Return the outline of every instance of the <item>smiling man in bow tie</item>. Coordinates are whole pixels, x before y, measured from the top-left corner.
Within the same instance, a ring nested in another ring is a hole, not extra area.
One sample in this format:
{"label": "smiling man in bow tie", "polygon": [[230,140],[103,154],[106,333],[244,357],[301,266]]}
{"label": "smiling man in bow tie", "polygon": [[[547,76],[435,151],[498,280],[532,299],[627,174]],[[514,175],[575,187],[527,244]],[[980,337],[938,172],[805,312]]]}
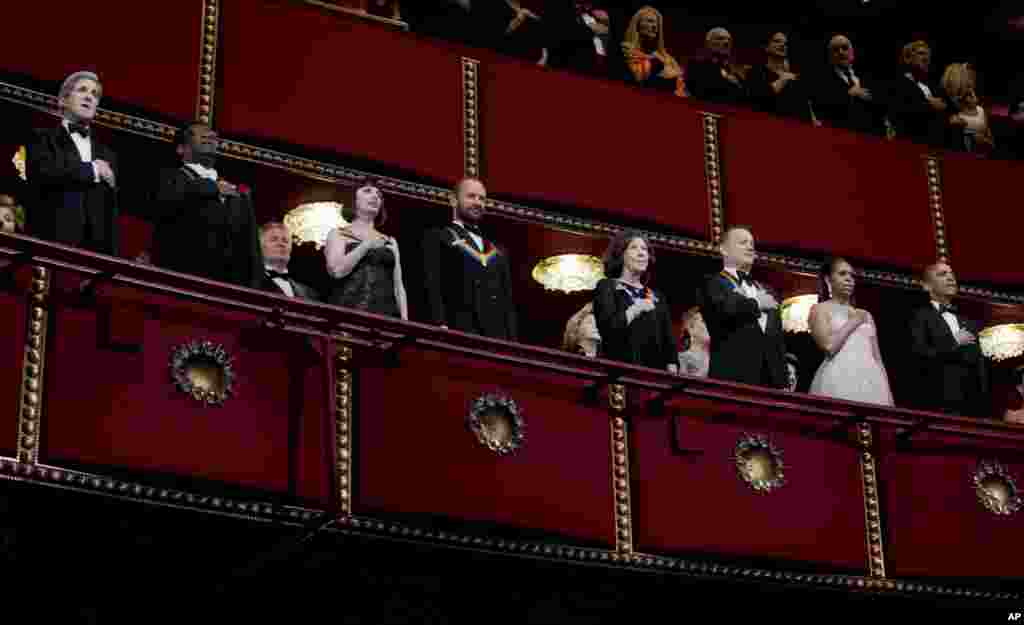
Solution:
{"label": "smiling man in bow tie", "polygon": [[260,226],[260,239],[265,271],[260,286],[263,290],[277,294],[307,299],[318,300],[319,296],[314,289],[298,281],[290,275],[288,266],[293,245],[292,237],[288,226],[280,222],[269,222]]}
{"label": "smiling man in bow tie", "polygon": [[910,323],[912,352],[918,363],[919,378],[916,382],[917,405],[921,408],[968,416],[991,417],[987,364],[978,344],[976,326],[959,312],[953,303],[958,293],[958,284],[952,268],[943,261],[927,266],[922,275],[922,286],[929,298],[929,303],[916,311]]}
{"label": "smiling man in bow tie", "polygon": [[99,77],[93,72],[81,71],[69,75],[61,86],[58,101],[63,119],[59,127],[36,130],[32,140],[27,146],[26,175],[29,188],[27,218],[29,235],[116,256],[118,250],[116,157],[112,150],[96,140],[92,127],[103,92]]}
{"label": "smiling man in bow tie", "polygon": [[783,330],[777,300],[749,275],[755,259],[754,237],[749,227],[733,226],[724,233],[720,249],[723,259],[723,270],[718,274],[709,277],[703,291],[702,312],[711,340],[709,377],[729,381],[780,388],[788,387],[788,377],[785,362],[785,347]]}

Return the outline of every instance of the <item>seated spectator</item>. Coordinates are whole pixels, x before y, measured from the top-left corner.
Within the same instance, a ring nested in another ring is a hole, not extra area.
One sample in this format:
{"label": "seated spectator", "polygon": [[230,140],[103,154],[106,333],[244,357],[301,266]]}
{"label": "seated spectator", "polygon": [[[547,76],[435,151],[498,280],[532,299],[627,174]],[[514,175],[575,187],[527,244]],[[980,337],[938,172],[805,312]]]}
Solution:
{"label": "seated spectator", "polygon": [[319,296],[314,289],[294,279],[289,273],[288,266],[290,261],[293,244],[292,237],[288,227],[284,224],[279,222],[268,222],[259,227],[259,234],[262,257],[264,261],[264,271],[257,285],[259,289],[288,297],[318,300]]}
{"label": "seated spectator", "polygon": [[811,100],[815,116],[818,121],[837,127],[878,136],[885,136],[884,110],[875,98],[875,82],[854,67],[854,47],[845,35],[836,35],[830,39],[827,47],[829,59],[828,69],[815,79],[810,89]]}
{"label": "seated spectator", "polygon": [[889,87],[888,98],[889,118],[896,136],[905,138],[934,147],[944,146],[947,127],[957,119],[955,106],[940,88],[929,81],[931,50],[925,41],[914,41],[903,47],[901,58],[904,73]]}
{"label": "seated spectator", "polygon": [[560,0],[551,4],[543,19],[547,22],[547,44],[548,54],[547,65],[552,68],[567,69],[584,74],[596,76],[607,76],[609,72],[608,56],[608,47],[610,27],[610,18],[608,12],[598,7],[592,2],[581,0]]}
{"label": "seated spectator", "polygon": [[644,6],[631,19],[622,43],[622,49],[629,75],[628,81],[637,84],[672,93],[680,97],[687,97],[686,87],[681,67],[674,57],[666,49],[664,41],[664,21],[660,12],[649,6]]}
{"label": "seated spectator", "polygon": [[679,355],[679,373],[706,378],[710,365],[710,336],[699,307],[695,306],[685,313],[683,322],[684,328]]}
{"label": "seated spectator", "polygon": [[19,217],[20,207],[12,196],[4,194],[0,194],[0,231],[9,233],[13,233],[21,231],[23,223],[23,216]]}
{"label": "seated spectator", "polygon": [[747,82],[751,98],[755,107],[759,110],[777,115],[799,119],[805,121],[813,121],[808,95],[797,73],[792,73],[788,57],[788,42],[786,34],[782,32],[774,32],[768,39],[765,49],[767,57],[766,62],[751,69]]}
{"label": "seated spectator", "polygon": [[725,28],[713,28],[706,34],[704,51],[688,66],[687,73],[688,87],[690,92],[695,98],[719,104],[738,104],[749,100],[745,82],[750,68],[734,64],[733,59],[733,37]]}
{"label": "seated spectator", "polygon": [[989,153],[994,145],[993,137],[989,124],[987,111],[980,105],[976,89],[977,81],[975,72],[966,62],[949,65],[944,72],[942,84],[946,95],[952,100],[959,111],[950,122],[950,148],[973,153]]}
{"label": "seated spectator", "polygon": [[597,357],[600,350],[601,339],[593,312],[593,303],[589,302],[570,318],[565,329],[562,348],[567,351],[591,357]]}

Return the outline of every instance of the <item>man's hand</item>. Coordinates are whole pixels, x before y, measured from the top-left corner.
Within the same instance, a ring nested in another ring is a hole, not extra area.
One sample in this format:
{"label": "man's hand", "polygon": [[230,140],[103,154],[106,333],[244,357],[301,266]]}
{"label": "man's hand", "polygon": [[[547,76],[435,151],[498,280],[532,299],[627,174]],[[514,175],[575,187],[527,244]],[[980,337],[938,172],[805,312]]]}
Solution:
{"label": "man's hand", "polygon": [[962,329],[957,333],[956,338],[958,344],[963,345],[968,345],[975,344],[977,341],[975,336],[969,332]]}
{"label": "man's hand", "polygon": [[238,196],[239,194],[237,187],[231,183],[221,179],[217,181],[218,189],[221,195],[226,196]]}
{"label": "man's hand", "polygon": [[868,101],[872,101],[872,96],[870,90],[866,89],[859,85],[853,85],[848,91],[848,95]]}
{"label": "man's hand", "polygon": [[104,160],[94,160],[93,163],[95,170],[101,181],[106,182],[109,186],[116,187],[116,178],[113,170],[110,164]]}
{"label": "man's hand", "polygon": [[947,105],[945,101],[940,98],[933,97],[929,97],[927,100],[929,104],[935,111],[942,112],[947,109]]}
{"label": "man's hand", "polygon": [[773,310],[778,308],[778,302],[772,295],[760,289],[756,297],[760,310],[765,311]]}

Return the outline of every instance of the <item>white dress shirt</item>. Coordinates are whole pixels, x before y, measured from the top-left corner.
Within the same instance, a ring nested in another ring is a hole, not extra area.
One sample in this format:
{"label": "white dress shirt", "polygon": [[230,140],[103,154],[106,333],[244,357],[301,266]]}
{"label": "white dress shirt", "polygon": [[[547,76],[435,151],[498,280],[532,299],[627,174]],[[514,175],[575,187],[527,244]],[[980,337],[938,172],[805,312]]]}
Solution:
{"label": "white dress shirt", "polygon": [[913,81],[927,98],[932,98],[933,94],[928,85],[924,83],[917,80],[912,74],[908,72],[904,75],[910,80]]}
{"label": "white dress shirt", "polygon": [[[70,121],[65,119],[62,124],[65,129],[69,134],[76,147],[82,162],[92,164],[93,159],[91,141],[90,137],[84,137],[76,133],[70,133]],[[100,178],[94,164],[92,166],[94,177],[94,182],[100,182]]]}
{"label": "white dress shirt", "polygon": [[845,72],[840,67],[836,66],[835,71],[848,86],[860,86],[860,82],[851,65]]}
{"label": "white dress shirt", "polygon": [[218,179],[218,174],[216,170],[212,168],[209,168],[197,163],[187,163],[184,165],[194,172],[200,177],[206,179],[216,182]]}
{"label": "white dress shirt", "polygon": [[[606,56],[606,52],[604,42],[600,36],[594,35],[593,40],[596,53],[601,56]],[[581,17],[583,22],[592,29],[597,24],[597,20],[593,16],[588,13],[584,13]]]}
{"label": "white dress shirt", "polygon": [[[747,297],[752,299],[756,299],[760,290],[748,281],[745,281],[739,288],[740,292]],[[767,319],[767,311],[761,311],[758,321],[762,331],[766,331]],[[738,283],[739,280],[738,273],[736,269],[726,267],[725,271],[731,275]]]}
{"label": "white dress shirt", "polygon": [[[470,235],[477,246],[478,250],[483,250],[484,246],[482,237],[468,229],[465,231]],[[458,220],[454,220],[454,223],[466,229],[466,227],[464,223]]]}
{"label": "white dress shirt", "polygon": [[[294,289],[290,281],[286,279],[278,277],[271,278],[282,290],[288,297],[295,297]],[[274,268],[269,266],[265,266],[265,271],[278,271]],[[288,272],[280,272],[284,274]]]}
{"label": "white dress shirt", "polygon": [[[958,321],[956,315],[951,312],[944,312],[940,314],[949,327],[949,328],[955,338],[961,329]],[[941,304],[933,300],[931,302],[933,306],[937,311],[941,311]]]}

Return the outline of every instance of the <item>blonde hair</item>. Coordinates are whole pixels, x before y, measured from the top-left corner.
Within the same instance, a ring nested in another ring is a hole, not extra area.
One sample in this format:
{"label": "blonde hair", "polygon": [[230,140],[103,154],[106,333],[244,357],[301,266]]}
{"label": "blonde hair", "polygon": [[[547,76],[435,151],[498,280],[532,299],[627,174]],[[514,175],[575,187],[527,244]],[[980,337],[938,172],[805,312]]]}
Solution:
{"label": "blonde hair", "polygon": [[661,74],[663,78],[670,79],[676,78],[679,82],[676,92],[680,96],[684,95],[684,88],[682,82],[682,70],[678,62],[666,49],[664,35],[664,18],[658,10],[650,6],[643,6],[632,17],[623,39],[622,46],[627,64],[631,72],[638,81],[646,79],[641,68],[642,63],[641,59],[646,59],[646,54],[640,43],[639,22],[646,15],[654,15],[658,23],[658,37],[657,46],[654,56],[660,60],[664,66]]}
{"label": "blonde hair", "polygon": [[942,79],[942,85],[947,95],[951,97],[964,97],[968,91],[972,89],[976,90],[976,71],[967,63],[955,63],[946,67]]}
{"label": "blonde hair", "polygon": [[916,40],[905,45],[902,50],[901,57],[901,63],[905,65],[910,64],[913,54],[922,50],[930,51],[930,46],[924,40]]}

